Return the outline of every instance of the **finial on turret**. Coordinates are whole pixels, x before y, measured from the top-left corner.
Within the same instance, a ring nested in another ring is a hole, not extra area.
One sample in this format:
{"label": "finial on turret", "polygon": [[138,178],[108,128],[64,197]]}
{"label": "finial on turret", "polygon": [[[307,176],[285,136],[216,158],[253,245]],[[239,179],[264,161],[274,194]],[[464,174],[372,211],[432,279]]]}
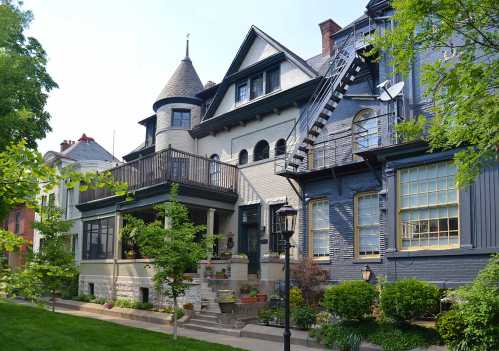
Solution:
{"label": "finial on turret", "polygon": [[186,36],[186,58],[189,58],[189,39],[190,33],[187,33]]}

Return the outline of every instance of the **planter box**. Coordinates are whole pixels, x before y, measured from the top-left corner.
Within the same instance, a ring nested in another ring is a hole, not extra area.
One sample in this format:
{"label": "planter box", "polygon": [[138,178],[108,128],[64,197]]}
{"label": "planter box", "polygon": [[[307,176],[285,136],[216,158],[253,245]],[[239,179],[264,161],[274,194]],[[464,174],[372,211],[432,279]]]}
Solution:
{"label": "planter box", "polygon": [[260,302],[266,302],[267,300],[267,295],[262,293],[258,293],[256,297],[257,297],[257,301]]}
{"label": "planter box", "polygon": [[240,299],[241,303],[245,304],[254,303],[258,302],[258,300],[256,296],[241,296]]}
{"label": "planter box", "polygon": [[233,302],[219,302],[219,306],[222,313],[234,313],[235,309],[235,303]]}

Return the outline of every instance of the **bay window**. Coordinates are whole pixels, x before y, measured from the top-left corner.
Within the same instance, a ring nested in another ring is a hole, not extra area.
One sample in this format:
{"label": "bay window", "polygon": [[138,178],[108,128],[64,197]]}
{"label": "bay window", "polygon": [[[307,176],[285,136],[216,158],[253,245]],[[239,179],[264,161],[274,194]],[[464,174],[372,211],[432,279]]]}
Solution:
{"label": "bay window", "polygon": [[398,189],[399,211],[398,215],[399,235],[399,246],[403,250],[446,249],[459,247],[459,233],[458,214],[459,210],[458,193],[455,183],[456,168],[452,161],[447,161],[403,169],[398,171]]}

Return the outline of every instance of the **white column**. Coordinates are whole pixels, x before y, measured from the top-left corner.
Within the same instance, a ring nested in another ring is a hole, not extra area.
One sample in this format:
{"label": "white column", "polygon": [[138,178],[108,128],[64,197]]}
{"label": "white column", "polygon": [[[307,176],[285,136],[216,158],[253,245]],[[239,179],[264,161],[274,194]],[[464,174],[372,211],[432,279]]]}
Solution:
{"label": "white column", "polygon": [[[206,227],[207,232],[207,236],[212,236],[214,233],[215,213],[215,209],[213,208],[209,208],[207,211],[207,229]],[[212,250],[211,248],[208,252],[208,258],[210,259],[212,256]]]}

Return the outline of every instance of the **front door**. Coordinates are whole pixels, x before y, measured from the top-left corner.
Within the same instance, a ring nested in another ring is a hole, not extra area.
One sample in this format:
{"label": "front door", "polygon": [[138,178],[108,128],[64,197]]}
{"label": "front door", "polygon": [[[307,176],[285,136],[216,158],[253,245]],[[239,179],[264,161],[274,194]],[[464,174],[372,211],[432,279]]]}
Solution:
{"label": "front door", "polygon": [[250,206],[242,206],[239,210],[239,240],[238,238],[239,253],[243,253],[247,255],[249,260],[248,271],[249,274],[255,274],[259,272],[260,256],[260,205],[252,205]]}

